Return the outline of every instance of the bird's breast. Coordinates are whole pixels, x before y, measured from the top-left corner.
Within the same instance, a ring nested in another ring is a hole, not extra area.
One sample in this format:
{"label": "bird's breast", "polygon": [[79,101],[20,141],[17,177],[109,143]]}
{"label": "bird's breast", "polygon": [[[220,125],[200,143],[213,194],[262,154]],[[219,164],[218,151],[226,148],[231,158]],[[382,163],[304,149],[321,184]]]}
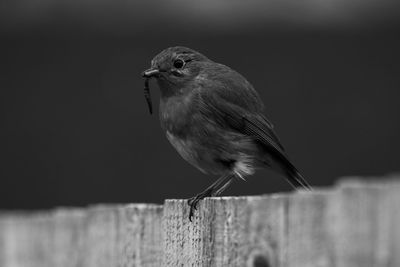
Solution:
{"label": "bird's breast", "polygon": [[175,96],[160,100],[160,114],[159,112],[161,126],[165,130],[176,136],[184,137],[190,131],[191,127],[192,120],[193,106],[192,102],[189,96]]}
{"label": "bird's breast", "polygon": [[169,141],[171,144],[176,150],[180,155],[181,157],[194,166],[204,173],[206,173],[206,171],[200,166],[199,162],[199,158],[198,151],[196,148],[196,144],[189,139],[184,139],[180,137],[176,136],[167,130],[166,132],[166,136]]}

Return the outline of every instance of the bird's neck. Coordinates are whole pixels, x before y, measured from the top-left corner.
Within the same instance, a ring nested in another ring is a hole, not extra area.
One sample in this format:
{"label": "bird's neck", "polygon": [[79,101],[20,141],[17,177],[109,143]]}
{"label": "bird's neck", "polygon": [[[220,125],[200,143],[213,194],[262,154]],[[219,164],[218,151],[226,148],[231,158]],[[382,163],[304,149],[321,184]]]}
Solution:
{"label": "bird's neck", "polygon": [[158,83],[159,89],[160,87],[161,98],[167,98],[172,97],[179,94],[180,93],[180,89],[174,84],[166,80],[162,79],[158,79],[157,81]]}

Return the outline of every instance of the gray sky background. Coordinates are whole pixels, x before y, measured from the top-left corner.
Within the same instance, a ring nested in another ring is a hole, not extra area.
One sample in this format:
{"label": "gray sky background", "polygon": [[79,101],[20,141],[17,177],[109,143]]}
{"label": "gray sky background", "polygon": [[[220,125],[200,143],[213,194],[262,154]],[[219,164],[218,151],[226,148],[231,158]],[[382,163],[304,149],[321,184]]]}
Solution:
{"label": "gray sky background", "polygon": [[[332,185],[338,177],[352,175],[374,176],[399,171],[398,151],[400,147],[399,102],[400,74],[400,35],[399,10],[395,1],[268,1],[201,1],[193,5],[185,0],[136,2],[129,1],[3,1],[0,10],[0,126],[0,178],[0,209],[36,209],[64,205],[85,205],[102,202],[161,202],[167,198],[189,198],[206,187],[216,178],[205,176],[180,158],[167,141],[160,128],[157,115],[150,116],[143,95],[143,81],[139,73],[148,67],[153,56],[166,47],[184,45],[200,51],[215,61],[228,65],[245,76],[258,90],[266,105],[266,111],[294,163],[314,186]],[[267,171],[260,171],[246,182],[238,181],[226,191],[227,195],[250,195],[292,190],[282,177]],[[154,82],[151,86],[154,104],[158,102],[158,88]]]}

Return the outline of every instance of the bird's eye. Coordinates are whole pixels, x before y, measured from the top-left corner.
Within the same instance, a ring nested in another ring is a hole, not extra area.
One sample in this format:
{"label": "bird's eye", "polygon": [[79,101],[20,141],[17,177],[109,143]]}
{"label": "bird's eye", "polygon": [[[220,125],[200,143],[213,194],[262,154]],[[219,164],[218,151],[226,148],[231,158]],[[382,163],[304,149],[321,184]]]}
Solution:
{"label": "bird's eye", "polygon": [[184,67],[185,63],[182,59],[176,59],[173,64],[175,68],[180,69]]}

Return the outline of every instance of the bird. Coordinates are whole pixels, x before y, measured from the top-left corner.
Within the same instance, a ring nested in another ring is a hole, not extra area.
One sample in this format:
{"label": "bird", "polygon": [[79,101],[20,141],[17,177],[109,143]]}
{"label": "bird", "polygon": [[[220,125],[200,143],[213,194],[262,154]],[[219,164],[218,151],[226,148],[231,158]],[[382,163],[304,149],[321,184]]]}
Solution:
{"label": "bird", "polygon": [[160,91],[159,120],[168,140],[182,158],[205,174],[219,176],[217,180],[203,191],[188,200],[189,209],[189,220],[192,221],[198,202],[206,197],[218,196],[237,178],[243,179],[255,173],[256,169],[264,168],[272,170],[283,175],[294,188],[303,188],[311,192],[312,188],[289,159],[281,142],[274,130],[274,126],[264,114],[264,104],[254,87],[240,74],[228,66],[215,62],[204,55],[192,49],[182,46],[165,48],[152,59],[150,68],[141,73],[145,80],[144,92],[151,114],[152,105],[149,87],[149,79],[156,79]]}

